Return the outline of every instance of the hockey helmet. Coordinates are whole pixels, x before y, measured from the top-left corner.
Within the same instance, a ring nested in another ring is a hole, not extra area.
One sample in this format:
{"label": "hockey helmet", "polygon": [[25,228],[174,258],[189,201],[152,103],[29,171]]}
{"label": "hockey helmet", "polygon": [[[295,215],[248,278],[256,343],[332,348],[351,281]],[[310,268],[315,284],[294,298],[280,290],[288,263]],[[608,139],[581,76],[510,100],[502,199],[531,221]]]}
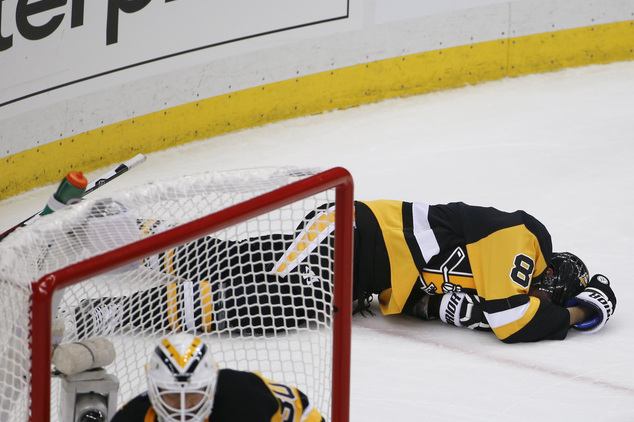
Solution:
{"label": "hockey helmet", "polygon": [[212,408],[218,374],[217,366],[208,347],[197,337],[190,334],[180,333],[164,338],[155,349],[150,358],[147,368],[148,392],[150,401],[161,421],[170,422],[195,422],[204,421],[209,415]]}
{"label": "hockey helmet", "polygon": [[589,280],[589,273],[587,267],[580,258],[573,254],[568,252],[553,252],[551,262],[548,273],[534,281],[534,287],[549,294],[551,301],[558,306],[566,306],[569,300],[584,290]]}

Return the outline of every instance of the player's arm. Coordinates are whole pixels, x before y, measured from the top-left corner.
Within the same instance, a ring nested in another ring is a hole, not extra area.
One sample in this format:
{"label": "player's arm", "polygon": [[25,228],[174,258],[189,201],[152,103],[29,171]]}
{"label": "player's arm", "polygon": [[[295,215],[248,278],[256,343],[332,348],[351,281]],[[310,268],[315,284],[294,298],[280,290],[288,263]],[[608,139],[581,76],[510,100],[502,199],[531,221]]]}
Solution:
{"label": "player's arm", "polygon": [[[511,343],[536,341],[546,339],[564,339],[570,326],[589,320],[596,313],[591,308],[584,306],[574,306],[567,309],[553,305],[550,301],[545,298],[531,301],[527,295],[518,295],[510,300],[518,310],[525,306],[530,310],[531,306],[536,309],[533,315],[521,329],[512,333],[507,337],[502,338],[503,342]],[[482,298],[472,293],[453,292],[445,295],[424,296],[412,306],[404,308],[403,312],[425,320],[441,319],[442,321],[451,325],[483,331],[492,331],[483,308],[485,304]],[[506,300],[500,302],[497,310],[501,312],[510,311],[514,313],[513,307],[501,308],[506,305]],[[487,308],[492,310],[493,306],[487,303]]]}
{"label": "player's arm", "polygon": [[569,308],[561,307],[544,298],[532,298],[533,302],[538,300],[539,306],[536,313],[526,325],[516,333],[503,340],[508,343],[531,341],[546,339],[564,339],[571,327],[583,333],[593,333],[602,329],[613,313],[616,306],[616,298],[610,286],[609,280],[603,275],[594,275],[584,290],[568,302]]}
{"label": "player's arm", "polygon": [[617,303],[615,295],[610,285],[608,278],[602,275],[598,274],[593,276],[585,289],[575,297],[569,301],[570,325],[575,329],[585,333],[593,333],[600,330],[603,327],[614,312]]}
{"label": "player's arm", "polygon": [[591,308],[583,306],[573,306],[567,308],[570,314],[570,325],[575,325],[587,320],[595,313]]}
{"label": "player's arm", "polygon": [[[587,307],[575,305],[571,305],[571,306],[567,308],[569,316],[569,325],[573,325],[581,322],[585,320],[591,316],[593,312]],[[529,290],[529,295],[537,298],[541,301],[550,301],[551,297],[551,293],[545,291],[541,289],[536,288]]]}
{"label": "player's arm", "polygon": [[531,279],[538,273],[545,271],[541,269],[544,265],[538,266],[537,261],[530,253],[520,254],[512,261],[507,257],[506,263],[513,262],[511,272],[507,269],[492,273],[500,282],[493,285],[497,290],[488,289],[487,293],[493,294],[482,302],[483,312],[496,335],[500,340],[506,343],[531,342],[550,339],[555,340],[564,340],[570,327],[570,313],[566,308],[556,305],[546,297],[531,294]]}
{"label": "player's arm", "polygon": [[453,292],[441,295],[416,294],[420,292],[414,292],[410,297],[403,309],[403,313],[414,316],[424,320],[430,320],[439,319],[448,324],[481,331],[492,331],[483,312],[482,299],[476,293],[458,292]]}
{"label": "player's arm", "polygon": [[[545,299],[541,299],[527,295],[516,295],[508,299],[518,305],[525,303],[526,311],[517,321],[520,328],[516,330],[509,328],[506,336],[497,335],[504,343],[534,342],[544,340],[562,340],[566,337],[570,327],[570,312],[565,308],[555,305],[549,300]],[[498,329],[501,333],[507,328],[501,326],[502,330]],[[520,306],[515,307],[519,310]]]}

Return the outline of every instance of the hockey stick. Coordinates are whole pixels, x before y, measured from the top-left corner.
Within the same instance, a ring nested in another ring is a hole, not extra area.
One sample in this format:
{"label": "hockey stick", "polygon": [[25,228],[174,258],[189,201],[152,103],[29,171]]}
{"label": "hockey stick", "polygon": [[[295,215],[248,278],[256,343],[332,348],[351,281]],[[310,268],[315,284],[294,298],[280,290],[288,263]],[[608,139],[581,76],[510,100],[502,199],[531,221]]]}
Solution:
{"label": "hockey stick", "polygon": [[127,161],[121,164],[114,169],[106,173],[96,180],[89,182],[83,195],[84,196],[88,194],[116,178],[145,161],[147,157],[143,154],[139,153],[134,157]]}
{"label": "hockey stick", "polygon": [[[143,154],[139,153],[134,157],[122,163],[114,169],[107,172],[97,179],[88,183],[82,197],[115,179],[145,161],[147,157]],[[38,212],[9,229],[0,235],[0,242],[11,233],[17,229],[29,224],[39,217],[40,212]]]}

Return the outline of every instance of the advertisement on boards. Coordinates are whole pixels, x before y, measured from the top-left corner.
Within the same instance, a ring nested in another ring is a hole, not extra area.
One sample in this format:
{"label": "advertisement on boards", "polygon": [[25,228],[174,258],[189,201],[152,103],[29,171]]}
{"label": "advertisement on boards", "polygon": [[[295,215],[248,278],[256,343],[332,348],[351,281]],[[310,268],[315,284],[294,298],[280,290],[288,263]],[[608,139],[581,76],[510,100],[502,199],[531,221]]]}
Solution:
{"label": "advertisement on boards", "polygon": [[188,53],[211,51],[216,47],[295,29],[348,18],[350,0],[105,0],[101,1],[77,0],[0,0],[0,107],[84,81],[166,59],[182,57]]}
{"label": "advertisement on boards", "polygon": [[405,20],[414,16],[418,17],[423,16],[430,16],[456,12],[464,10],[486,7],[486,6],[510,3],[510,0],[447,0],[443,1],[433,0],[376,0],[376,23],[382,23]]}

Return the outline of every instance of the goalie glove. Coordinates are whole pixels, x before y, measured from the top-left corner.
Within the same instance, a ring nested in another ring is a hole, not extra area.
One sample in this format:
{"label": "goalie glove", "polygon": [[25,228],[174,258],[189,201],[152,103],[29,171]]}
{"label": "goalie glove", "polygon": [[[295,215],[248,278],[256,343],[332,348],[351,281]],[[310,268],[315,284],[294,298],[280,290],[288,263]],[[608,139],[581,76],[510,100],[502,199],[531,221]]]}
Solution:
{"label": "goalie glove", "polygon": [[584,321],[572,326],[576,329],[584,333],[593,333],[600,330],[605,324],[614,312],[616,305],[616,298],[614,293],[610,286],[610,283],[607,277],[598,274],[593,276],[585,289],[568,303],[568,307],[575,306],[583,306],[588,307],[594,310],[594,314]]}
{"label": "goalie glove", "polygon": [[481,299],[478,295],[459,292],[453,292],[442,296],[441,300],[439,314],[441,320],[445,323],[462,327],[483,331],[490,331],[491,329],[483,312]]}

